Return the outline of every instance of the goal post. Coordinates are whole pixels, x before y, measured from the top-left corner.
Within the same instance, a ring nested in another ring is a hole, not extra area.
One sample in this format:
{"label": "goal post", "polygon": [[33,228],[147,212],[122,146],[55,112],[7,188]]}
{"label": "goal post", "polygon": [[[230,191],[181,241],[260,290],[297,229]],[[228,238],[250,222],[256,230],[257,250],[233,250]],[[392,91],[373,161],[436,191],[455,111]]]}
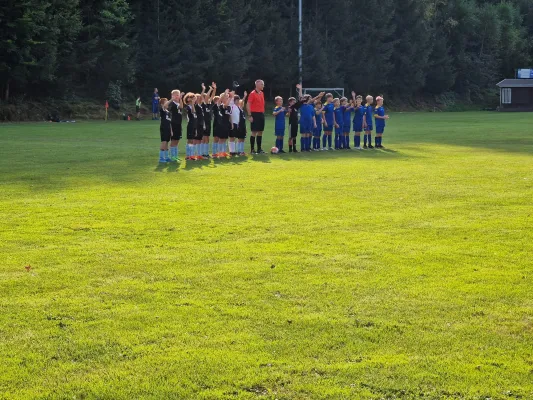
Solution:
{"label": "goal post", "polygon": [[304,88],[303,91],[304,95],[309,94],[314,97],[318,95],[321,92],[330,93],[335,97],[341,98],[344,97],[344,88]]}

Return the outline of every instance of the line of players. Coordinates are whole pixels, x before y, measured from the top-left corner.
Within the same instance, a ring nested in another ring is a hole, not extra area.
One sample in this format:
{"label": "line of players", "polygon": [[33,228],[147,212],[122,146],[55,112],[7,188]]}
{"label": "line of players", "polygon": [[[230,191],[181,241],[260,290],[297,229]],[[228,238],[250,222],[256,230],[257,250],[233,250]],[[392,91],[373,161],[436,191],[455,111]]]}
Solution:
{"label": "line of players", "polygon": [[[289,107],[283,107],[283,99],[279,96],[274,99],[276,104],[274,109],[276,142],[274,150],[284,154],[285,116],[289,116],[290,136],[288,143],[290,152],[297,152],[296,141],[299,127],[301,151],[320,151],[350,149],[350,132],[353,124],[355,149],[373,149],[372,142],[373,122],[374,118],[376,128],[375,147],[383,150],[382,139],[385,128],[385,121],[390,118],[385,113],[383,96],[377,96],[376,101],[376,107],[373,106],[374,98],[370,95],[366,97],[366,104],[362,104],[363,98],[352,91],[352,99],[349,104],[348,98],[334,99],[332,94],[321,93],[313,98],[309,95],[303,95],[301,85],[296,85],[300,95],[300,101],[292,97],[288,99]],[[361,148],[361,136],[364,131],[363,145]],[[325,104],[321,101],[325,95]],[[352,121],[352,112],[354,116]]]}
{"label": "line of players", "polygon": [[[217,84],[213,82],[208,91],[203,83],[201,93],[188,93],[184,95],[178,90],[172,90],[170,99],[160,98],[160,131],[161,141],[159,162],[164,163],[180,161],[178,154],[178,144],[182,137],[182,114],[187,113],[187,129],[186,160],[199,160],[232,156],[245,156],[244,143],[246,136],[246,122],[243,108],[247,95],[245,91],[243,99],[228,89],[216,96]],[[383,97],[377,97],[377,106],[374,111],[372,96],[366,96],[367,103],[363,106],[361,97],[352,92],[352,102],[349,106],[346,98],[336,99],[330,94],[321,93],[314,98],[309,95],[303,95],[301,85],[296,85],[300,95],[298,102],[295,98],[290,98],[288,107],[282,107],[283,99],[276,96],[276,106],[274,110],[276,143],[277,152],[284,153],[283,144],[285,133],[285,116],[289,117],[290,132],[289,145],[289,152],[297,152],[296,140],[299,126],[301,136],[300,143],[302,151],[350,149],[349,142],[351,113],[355,112],[353,124],[355,134],[354,141],[355,149],[372,148],[371,140],[373,115],[376,122],[376,148],[383,148],[381,143],[387,117],[383,105]],[[209,141],[213,132],[211,155],[209,153]],[[335,148],[332,147],[332,135],[335,131]],[[364,131],[364,146],[361,147],[361,135]],[[325,96],[326,101],[323,106],[321,99]],[[322,137],[322,148],[320,144],[322,129],[324,133]]]}

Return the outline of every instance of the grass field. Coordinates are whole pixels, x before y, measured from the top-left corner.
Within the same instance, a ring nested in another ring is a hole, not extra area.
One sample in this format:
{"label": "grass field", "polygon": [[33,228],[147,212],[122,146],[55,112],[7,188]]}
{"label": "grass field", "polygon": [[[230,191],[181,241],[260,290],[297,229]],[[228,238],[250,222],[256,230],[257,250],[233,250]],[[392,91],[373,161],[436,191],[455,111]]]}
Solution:
{"label": "grass field", "polygon": [[[392,114],[383,142],[388,151],[332,152],[276,156],[158,165],[158,122],[148,122],[0,125],[0,399],[482,399],[533,398],[533,114],[477,113]],[[271,120],[265,141],[269,148],[274,142]]]}

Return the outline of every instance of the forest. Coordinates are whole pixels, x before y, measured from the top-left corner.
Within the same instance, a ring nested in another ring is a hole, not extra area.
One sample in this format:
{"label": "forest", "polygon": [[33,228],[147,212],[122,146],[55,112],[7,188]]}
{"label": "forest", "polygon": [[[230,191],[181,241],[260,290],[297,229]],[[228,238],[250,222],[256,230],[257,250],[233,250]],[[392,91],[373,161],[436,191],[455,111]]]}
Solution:
{"label": "forest", "polygon": [[[163,93],[175,88],[198,91],[201,82],[217,81],[219,88],[229,86],[234,80],[249,88],[257,77],[266,81],[266,96],[291,93],[298,78],[298,0],[197,0],[193,2],[178,0],[4,0],[0,6],[0,91],[3,105],[27,99],[60,99],[67,101],[90,99],[100,102],[108,98],[117,106],[141,93],[147,101],[155,86]],[[484,1],[468,0],[352,0],[332,2],[303,0],[303,82],[305,87],[343,87],[363,93],[379,93],[406,101],[423,98],[445,101],[448,97],[480,105],[496,94],[495,85],[500,79],[514,77],[516,68],[532,67],[533,61],[533,0]]]}

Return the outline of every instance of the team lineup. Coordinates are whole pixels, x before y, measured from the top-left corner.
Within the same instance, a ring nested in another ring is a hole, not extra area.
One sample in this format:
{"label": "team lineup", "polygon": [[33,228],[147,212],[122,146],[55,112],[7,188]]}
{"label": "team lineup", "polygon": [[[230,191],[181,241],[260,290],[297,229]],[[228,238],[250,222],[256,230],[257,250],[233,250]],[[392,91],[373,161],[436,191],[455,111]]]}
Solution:
{"label": "team lineup", "polygon": [[[250,146],[252,154],[264,154],[262,143],[265,121],[264,81],[256,80],[254,90],[249,94],[245,92],[243,98],[228,89],[216,96],[217,87],[214,81],[206,93],[206,86],[202,83],[202,92],[182,94],[178,89],[172,91],[170,99],[157,97],[152,110],[154,114],[159,110],[161,143],[159,163],[179,162],[178,145],[182,137],[183,113],[187,116],[186,135],[186,160],[202,160],[212,158],[223,158],[237,156],[246,156],[244,148],[247,135],[245,109],[251,127]],[[321,92],[315,98],[308,94],[303,94],[301,85],[296,85],[299,95],[298,99],[292,97],[288,99],[288,106],[283,106],[283,98],[278,95],[275,99],[275,106],[273,113],[275,120],[275,146],[271,150],[272,154],[285,153],[284,146],[287,117],[289,128],[288,148],[290,153],[297,153],[297,137],[300,130],[300,152],[339,150],[350,150],[350,133],[353,126],[354,138],[354,149],[383,149],[382,138],[385,128],[385,121],[390,117],[385,114],[383,95],[376,97],[376,107],[372,96],[367,96],[365,105],[362,97],[353,92],[350,101],[345,97],[334,99],[332,94]],[[375,120],[375,148],[372,144],[372,134]],[[211,154],[209,150],[211,133],[213,137]],[[363,135],[363,146],[361,146],[361,135]]]}

